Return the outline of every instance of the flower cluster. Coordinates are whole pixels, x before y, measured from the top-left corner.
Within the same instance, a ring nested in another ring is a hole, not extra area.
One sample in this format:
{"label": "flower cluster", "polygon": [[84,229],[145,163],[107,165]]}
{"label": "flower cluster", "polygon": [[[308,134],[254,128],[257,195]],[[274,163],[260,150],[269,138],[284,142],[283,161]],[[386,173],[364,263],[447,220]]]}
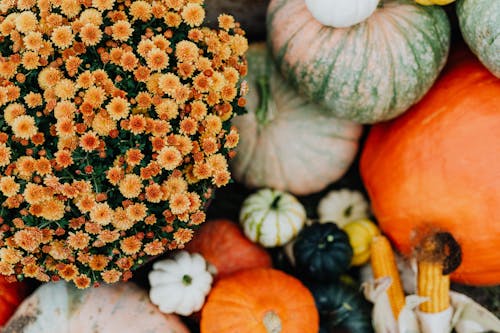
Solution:
{"label": "flower cluster", "polygon": [[230,179],[227,161],[238,142],[238,134],[228,121],[243,110],[245,89],[238,89],[247,70],[244,57],[248,44],[243,31],[230,15],[219,15],[219,30],[201,27],[205,17],[202,0],[0,0],[0,199],[0,274],[19,279],[30,277],[43,281],[64,279],[83,289],[99,281],[110,283],[131,278],[131,271],[149,258],[182,246],[192,238],[194,228],[205,220],[204,208],[214,188],[227,184]]}

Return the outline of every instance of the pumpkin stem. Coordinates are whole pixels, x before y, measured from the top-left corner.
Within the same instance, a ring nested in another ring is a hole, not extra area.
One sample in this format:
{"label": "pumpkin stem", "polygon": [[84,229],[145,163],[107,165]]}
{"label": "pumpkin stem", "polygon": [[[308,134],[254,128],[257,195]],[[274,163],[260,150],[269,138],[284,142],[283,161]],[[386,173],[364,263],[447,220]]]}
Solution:
{"label": "pumpkin stem", "polygon": [[192,282],[192,277],[186,274],[184,276],[183,274],[182,280],[183,284],[187,286],[189,286]]}
{"label": "pumpkin stem", "polygon": [[266,76],[261,76],[257,79],[257,83],[260,101],[259,106],[255,113],[258,122],[262,125],[266,124],[269,120],[269,110],[270,88],[269,78],[266,74]]}
{"label": "pumpkin stem", "polygon": [[262,322],[266,329],[267,333],[280,333],[282,330],[282,323],[280,318],[276,312],[272,310],[268,310],[264,315]]}
{"label": "pumpkin stem", "polygon": [[281,195],[277,195],[273,200],[270,206],[271,209],[274,210],[278,208],[279,201],[280,201],[282,197]]}

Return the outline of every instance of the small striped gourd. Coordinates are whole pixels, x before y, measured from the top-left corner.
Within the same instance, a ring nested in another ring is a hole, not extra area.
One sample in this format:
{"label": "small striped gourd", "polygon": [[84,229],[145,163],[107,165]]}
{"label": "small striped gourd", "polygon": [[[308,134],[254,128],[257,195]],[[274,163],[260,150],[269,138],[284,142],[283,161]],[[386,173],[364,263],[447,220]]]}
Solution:
{"label": "small striped gourd", "polygon": [[332,115],[362,123],[373,123],[394,118],[405,111],[424,96],[434,82],[446,61],[450,42],[450,26],[444,10],[438,6],[421,6],[410,0],[382,0],[378,9],[365,21],[349,28],[333,28],[325,26],[312,17],[303,0],[273,0],[269,5],[267,18],[268,38],[275,60],[283,75],[308,98],[325,106]]}
{"label": "small striped gourd", "polygon": [[459,23],[462,34],[466,42],[479,59],[496,77],[500,78],[500,0],[459,0],[456,7]]}
{"label": "small striped gourd", "polygon": [[306,211],[302,204],[293,196],[287,193],[270,189],[262,189],[248,197],[243,203],[240,213],[240,222],[243,227],[245,235],[254,242],[257,242],[266,247],[274,247],[284,245],[295,237],[303,227],[306,219]]}
{"label": "small striped gourd", "polygon": [[236,180],[251,188],[269,187],[299,195],[305,195],[318,192],[341,177],[347,170],[353,161],[358,148],[358,141],[362,130],[360,126],[351,122],[327,116],[324,110],[317,105],[308,102],[302,97],[282,77],[275,68],[264,44],[252,44],[247,54],[249,71],[247,79],[249,87],[246,109],[248,113],[234,118],[233,123],[239,130],[240,138],[235,158],[230,161],[232,174]]}

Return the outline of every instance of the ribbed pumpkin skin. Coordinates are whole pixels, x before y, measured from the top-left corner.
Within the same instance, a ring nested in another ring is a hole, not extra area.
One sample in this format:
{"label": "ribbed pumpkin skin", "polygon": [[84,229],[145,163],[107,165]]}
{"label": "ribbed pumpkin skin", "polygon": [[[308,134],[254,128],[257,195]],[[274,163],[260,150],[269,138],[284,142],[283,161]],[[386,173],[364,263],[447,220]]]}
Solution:
{"label": "ribbed pumpkin skin", "polygon": [[307,97],[326,106],[332,115],[362,123],[373,123],[394,118],[405,111],[422,97],[431,87],[445,63],[449,49],[450,37],[450,26],[444,11],[439,6],[423,7],[409,0],[392,0],[382,1],[382,7],[376,10],[366,21],[346,29],[337,29],[324,26],[314,19],[308,11],[303,0],[273,0],[270,4],[267,18],[268,36],[274,57],[283,75]]}
{"label": "ribbed pumpkin skin", "polygon": [[459,23],[462,34],[466,42],[479,59],[495,76],[500,78],[500,0],[459,0],[456,7]]}
{"label": "ribbed pumpkin skin", "polygon": [[338,279],[340,275],[346,272],[350,265],[353,253],[347,233],[339,228],[335,223],[315,223],[303,229],[296,238],[293,247],[293,252],[295,259],[295,264],[298,269],[312,279],[319,281],[334,281]]}
{"label": "ribbed pumpkin skin", "polygon": [[237,224],[228,220],[220,219],[205,222],[197,232],[192,240],[187,245],[185,249],[192,253],[199,253],[210,263],[216,267],[217,271],[217,278],[221,278],[240,270],[255,268],[272,267],[271,257],[265,249],[247,239]]}
{"label": "ribbed pumpkin skin", "polygon": [[[230,162],[232,173],[235,179],[251,188],[269,187],[299,195],[305,195],[317,192],[338,179],[345,173],[353,161],[358,148],[358,140],[362,131],[361,127],[354,123],[326,116],[324,110],[317,105],[308,102],[295,91],[281,76],[275,68],[264,44],[252,44],[247,54],[249,72],[247,79],[250,88],[247,98],[247,114],[236,117],[233,122],[240,132],[240,139],[236,156]],[[268,79],[269,85],[267,111],[264,119],[259,120],[256,113],[263,101],[259,90],[258,79]]]}
{"label": "ribbed pumpkin skin", "polygon": [[456,282],[475,285],[491,285],[500,283],[500,252],[498,248],[500,237],[500,82],[470,54],[447,70],[426,97],[406,114],[393,121],[372,127],[362,154],[360,167],[363,180],[370,197],[373,210],[381,228],[390,238],[397,248],[408,255],[412,250],[412,235],[435,229],[450,232],[462,247],[463,262],[451,277]]}
{"label": "ribbed pumpkin skin", "polygon": [[149,300],[147,293],[132,283],[119,283],[112,285],[104,285],[98,288],[79,290],[73,285],[61,281],[56,283],[48,283],[41,286],[29,297],[23,302],[14,315],[3,329],[1,333],[88,333],[103,332],[166,333],[189,333],[188,329],[177,316],[162,314]]}
{"label": "ribbed pumpkin skin", "polygon": [[[313,333],[317,333],[319,328],[319,317],[313,297],[308,289],[297,279],[280,271],[273,269],[255,269],[239,272],[218,281],[212,290],[202,310],[201,333]],[[281,330],[268,330],[263,321],[267,314],[272,312],[278,316],[281,326]]]}
{"label": "ribbed pumpkin skin", "polygon": [[338,282],[336,283],[323,284],[317,283],[309,283],[308,287],[315,299],[317,307],[321,317],[321,326],[325,332],[335,332],[339,331],[343,328],[352,333],[372,333],[373,331],[371,320],[370,307],[368,303],[360,292]]}

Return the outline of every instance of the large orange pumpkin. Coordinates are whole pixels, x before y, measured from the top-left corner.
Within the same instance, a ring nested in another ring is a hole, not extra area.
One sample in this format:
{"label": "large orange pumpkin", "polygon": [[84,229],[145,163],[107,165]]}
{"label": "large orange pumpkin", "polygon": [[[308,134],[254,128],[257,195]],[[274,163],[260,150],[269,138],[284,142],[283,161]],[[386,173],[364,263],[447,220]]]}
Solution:
{"label": "large orange pumpkin", "polygon": [[8,282],[4,276],[0,276],[0,327],[6,323],[26,296],[27,294],[27,289],[24,283],[18,282]]}
{"label": "large orange pumpkin", "polygon": [[270,267],[272,266],[271,258],[267,251],[259,245],[252,242],[245,236],[239,226],[230,220],[222,219],[208,221],[203,224],[192,240],[187,244],[186,249],[191,253],[200,253],[210,264],[214,265],[217,270],[217,279],[244,269]]}
{"label": "large orange pumpkin", "polygon": [[372,127],[361,157],[361,173],[372,203],[374,212],[382,229],[402,252],[409,254],[419,233],[437,230],[450,232],[461,246],[463,255],[462,264],[452,276],[453,281],[476,285],[500,284],[500,252],[498,248],[500,240],[500,81],[491,74],[471,55],[465,57],[461,53],[422,101],[401,117]]}
{"label": "large orange pumpkin", "polygon": [[218,281],[212,290],[205,305],[202,310],[201,327],[201,333],[317,333],[319,329],[319,317],[313,296],[305,286],[297,279],[280,271],[266,268],[241,271]]}

